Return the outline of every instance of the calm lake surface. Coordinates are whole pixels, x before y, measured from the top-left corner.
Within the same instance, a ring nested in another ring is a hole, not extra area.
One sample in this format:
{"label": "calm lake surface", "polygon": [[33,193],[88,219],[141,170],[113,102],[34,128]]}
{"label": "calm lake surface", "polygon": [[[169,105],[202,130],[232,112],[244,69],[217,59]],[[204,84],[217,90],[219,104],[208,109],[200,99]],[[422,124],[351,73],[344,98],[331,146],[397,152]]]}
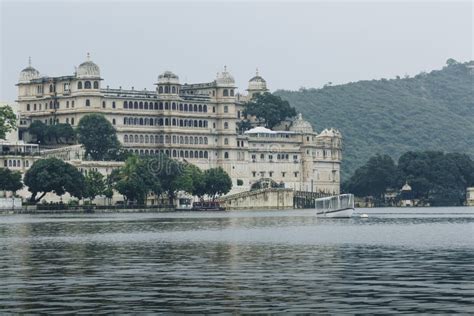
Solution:
{"label": "calm lake surface", "polygon": [[474,313],[474,208],[357,209],[357,213],[367,213],[370,218],[328,219],[316,218],[310,210],[208,213],[122,214],[80,215],[24,215],[0,216],[0,313],[45,313],[65,312],[89,314],[93,312],[126,313],[169,312],[205,313],[224,312],[280,312],[359,313],[414,312],[437,313]]}

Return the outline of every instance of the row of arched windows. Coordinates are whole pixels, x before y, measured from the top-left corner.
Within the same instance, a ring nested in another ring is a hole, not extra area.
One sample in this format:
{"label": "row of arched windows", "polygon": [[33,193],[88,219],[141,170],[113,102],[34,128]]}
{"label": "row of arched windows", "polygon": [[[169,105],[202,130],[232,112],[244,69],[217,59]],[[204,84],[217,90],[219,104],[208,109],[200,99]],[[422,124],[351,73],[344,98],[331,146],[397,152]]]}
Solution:
{"label": "row of arched windows", "polygon": [[150,102],[144,101],[146,102],[140,101],[124,101],[123,106],[124,109],[134,109],[157,110],[177,110],[185,112],[202,112],[207,113],[208,110],[207,105],[197,104],[185,104],[181,103],[177,104],[176,102]]}
{"label": "row of arched windows", "polygon": [[123,139],[124,143],[129,143],[162,144],[181,144],[202,145],[208,145],[208,137],[189,136],[165,135],[124,135]]}
{"label": "row of arched windows", "polygon": [[160,85],[158,89],[158,93],[161,94],[165,93],[166,94],[172,93],[173,94],[178,94],[179,92],[179,88],[175,86],[164,86],[164,87]]}
{"label": "row of arched windows", "polygon": [[77,89],[92,89],[92,85],[93,87],[93,89],[99,89],[99,83],[98,81],[94,81],[92,84],[91,81],[84,81],[84,83],[81,81],[80,80],[77,84]]}
{"label": "row of arched windows", "polygon": [[165,154],[170,157],[179,158],[177,157],[185,158],[204,159],[208,159],[209,155],[208,151],[196,150],[175,150],[177,149],[172,150],[166,149],[167,150],[159,149],[154,150],[152,149],[125,149],[126,153],[127,152],[133,153],[141,155],[156,155],[160,153]]}
{"label": "row of arched windows", "polygon": [[146,118],[140,117],[141,118],[135,117],[124,117],[123,122],[124,125],[135,125],[158,126],[174,126],[187,127],[204,128],[208,128],[208,121],[206,120],[181,119],[173,118],[152,118],[144,117]]}

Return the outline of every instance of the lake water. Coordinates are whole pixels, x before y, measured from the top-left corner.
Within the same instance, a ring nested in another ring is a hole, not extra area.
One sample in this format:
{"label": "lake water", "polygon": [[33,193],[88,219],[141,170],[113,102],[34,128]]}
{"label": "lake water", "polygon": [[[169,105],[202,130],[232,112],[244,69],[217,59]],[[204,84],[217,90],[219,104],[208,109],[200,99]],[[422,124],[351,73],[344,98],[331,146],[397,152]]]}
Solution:
{"label": "lake water", "polygon": [[335,219],[317,219],[310,210],[208,213],[122,214],[82,215],[30,215],[0,216],[0,313],[45,313],[66,312],[87,314],[100,312],[119,313],[171,312],[203,313],[225,312],[359,313],[414,312],[437,313],[474,313],[474,208],[357,209],[357,213],[367,213],[369,218]]}

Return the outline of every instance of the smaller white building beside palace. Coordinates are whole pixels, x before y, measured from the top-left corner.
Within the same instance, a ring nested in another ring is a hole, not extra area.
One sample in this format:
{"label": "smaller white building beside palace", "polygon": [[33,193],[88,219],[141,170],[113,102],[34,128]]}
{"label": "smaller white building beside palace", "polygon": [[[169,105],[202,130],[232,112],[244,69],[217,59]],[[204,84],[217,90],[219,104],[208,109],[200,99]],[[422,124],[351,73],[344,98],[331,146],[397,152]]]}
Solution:
{"label": "smaller white building beside palace", "polygon": [[238,124],[243,118],[244,103],[256,94],[268,92],[267,83],[258,73],[250,79],[245,93],[238,93],[234,78],[226,68],[212,81],[201,83],[183,83],[176,74],[167,70],[158,76],[153,89],[137,90],[133,89],[113,88],[104,85],[99,66],[88,58],[78,66],[74,74],[52,77],[43,75],[30,65],[21,71],[18,83],[18,102],[21,120],[20,139],[28,142],[30,138],[25,128],[34,121],[40,120],[47,124],[68,123],[74,127],[84,115],[95,113],[103,114],[115,127],[119,139],[125,149],[140,155],[154,155],[161,152],[175,159],[185,160],[204,169],[221,166],[233,180],[232,193],[248,191],[253,183],[263,178],[273,180],[295,190],[311,191],[338,194],[340,189],[340,174],[342,139],[340,131],[330,128],[317,132],[300,114],[292,120],[281,124],[273,131],[259,125],[244,132],[239,132]]}

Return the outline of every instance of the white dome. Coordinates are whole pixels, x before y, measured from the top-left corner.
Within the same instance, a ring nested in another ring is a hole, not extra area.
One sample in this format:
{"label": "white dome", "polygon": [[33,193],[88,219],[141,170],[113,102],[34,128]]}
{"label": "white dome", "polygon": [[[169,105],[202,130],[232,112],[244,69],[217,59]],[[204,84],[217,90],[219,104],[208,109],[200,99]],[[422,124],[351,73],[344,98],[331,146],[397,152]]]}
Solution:
{"label": "white dome", "polygon": [[40,77],[40,75],[39,71],[32,67],[31,64],[31,59],[30,57],[28,67],[27,67],[20,72],[19,79],[19,83],[27,83],[31,80],[36,79]]}
{"label": "white dome", "polygon": [[326,137],[337,137],[341,138],[342,136],[342,135],[337,129],[331,128],[329,129],[324,129],[318,136],[318,137],[322,136],[321,137],[325,136]]}
{"label": "white dome", "polygon": [[293,121],[291,126],[290,127],[290,131],[292,131],[302,133],[312,133],[313,131],[313,129],[310,123],[302,118],[302,114],[300,113],[299,113],[296,119]]}
{"label": "white dome", "polygon": [[226,66],[224,66],[224,71],[220,73],[217,74],[216,83],[219,86],[234,87],[235,83],[234,77],[228,72]]}
{"label": "white dome", "polygon": [[179,78],[177,75],[170,71],[165,71],[165,72],[158,76],[158,84],[179,84]]}
{"label": "white dome", "polygon": [[249,80],[248,89],[250,91],[254,90],[267,91],[266,81],[265,81],[263,77],[259,76],[258,70],[257,68],[256,74],[254,77]]}
{"label": "white dome", "polygon": [[412,189],[410,185],[406,182],[404,186],[402,187],[402,191],[411,191]]}
{"label": "white dome", "polygon": [[81,78],[100,77],[100,68],[95,63],[90,60],[90,56],[91,55],[87,54],[87,61],[86,61],[79,65],[80,66],[77,68],[76,77]]}

